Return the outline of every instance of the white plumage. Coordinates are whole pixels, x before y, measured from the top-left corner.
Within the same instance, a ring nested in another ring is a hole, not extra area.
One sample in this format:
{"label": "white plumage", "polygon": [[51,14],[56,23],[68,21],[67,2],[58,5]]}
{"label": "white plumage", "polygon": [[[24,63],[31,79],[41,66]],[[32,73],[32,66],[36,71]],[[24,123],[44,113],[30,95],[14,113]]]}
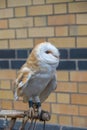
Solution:
{"label": "white plumage", "polygon": [[59,63],[59,54],[60,56],[58,49],[50,43],[49,42],[45,42],[37,45],[32,51],[26,62],[21,68],[18,73],[17,80],[16,78],[15,85],[15,94],[14,94],[16,101],[20,95],[21,97],[22,95],[24,102],[28,102],[30,101],[36,103],[41,103],[45,101],[49,95],[56,87],[56,79],[55,72],[56,74],[56,69]]}

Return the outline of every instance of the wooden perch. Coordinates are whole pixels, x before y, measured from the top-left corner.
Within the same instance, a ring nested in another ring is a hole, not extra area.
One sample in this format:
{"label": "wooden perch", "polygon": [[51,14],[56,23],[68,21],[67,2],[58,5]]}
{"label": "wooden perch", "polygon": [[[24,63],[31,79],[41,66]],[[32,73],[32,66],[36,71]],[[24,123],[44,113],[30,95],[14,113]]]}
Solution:
{"label": "wooden perch", "polygon": [[[20,130],[24,130],[24,128],[26,124],[29,119],[31,120],[31,117],[29,117],[29,111],[21,112],[22,111],[10,110],[1,110],[0,113],[0,118],[5,118],[6,121],[8,119],[6,118],[11,118],[11,119],[8,126],[5,126],[4,130],[12,130],[15,124],[17,118],[23,118],[22,123],[19,129]],[[45,111],[41,110],[43,111],[41,113],[39,117],[37,111],[35,111],[35,113],[33,117],[32,118],[32,119],[36,119],[40,121],[49,121],[51,117],[49,113]]]}

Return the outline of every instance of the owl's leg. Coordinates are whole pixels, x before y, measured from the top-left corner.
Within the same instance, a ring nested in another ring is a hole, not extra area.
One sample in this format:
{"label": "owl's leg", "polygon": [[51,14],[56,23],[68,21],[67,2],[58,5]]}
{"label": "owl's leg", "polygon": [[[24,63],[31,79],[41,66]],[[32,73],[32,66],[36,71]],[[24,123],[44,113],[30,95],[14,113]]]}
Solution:
{"label": "owl's leg", "polygon": [[33,118],[31,117],[34,115],[34,111],[32,98],[30,98],[28,104],[29,102],[29,117]]}
{"label": "owl's leg", "polygon": [[37,107],[38,113],[39,116],[41,113],[41,104],[39,96],[36,96],[35,99],[35,103]]}

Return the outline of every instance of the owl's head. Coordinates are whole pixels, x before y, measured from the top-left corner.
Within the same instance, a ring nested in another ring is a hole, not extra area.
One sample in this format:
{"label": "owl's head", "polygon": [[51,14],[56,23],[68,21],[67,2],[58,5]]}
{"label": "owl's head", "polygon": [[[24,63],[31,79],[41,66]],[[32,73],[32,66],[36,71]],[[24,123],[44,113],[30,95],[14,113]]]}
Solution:
{"label": "owl's head", "polygon": [[38,44],[35,49],[36,50],[34,50],[39,61],[43,63],[43,64],[56,65],[56,67],[59,63],[59,58],[60,54],[59,51],[55,46],[48,42],[45,42]]}

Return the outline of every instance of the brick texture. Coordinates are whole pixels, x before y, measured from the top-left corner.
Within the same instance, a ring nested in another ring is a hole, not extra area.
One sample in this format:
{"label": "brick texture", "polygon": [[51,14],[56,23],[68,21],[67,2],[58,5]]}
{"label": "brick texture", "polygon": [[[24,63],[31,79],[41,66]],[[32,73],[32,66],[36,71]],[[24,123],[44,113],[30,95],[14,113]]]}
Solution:
{"label": "brick texture", "polygon": [[[21,39],[17,40],[10,40],[10,41],[9,45],[11,49],[16,48],[16,49],[19,48],[32,48],[33,46],[33,40],[31,39]],[[24,32],[23,31],[23,33],[24,33]]]}
{"label": "brick texture", "polygon": [[55,3],[68,2],[72,2],[74,0],[53,0],[55,1],[51,0],[46,0],[47,3]]}
{"label": "brick texture", "polygon": [[8,21],[6,20],[0,20],[0,29],[8,28]]}
{"label": "brick texture", "polygon": [[62,27],[57,27],[55,28],[56,36],[68,36],[68,27],[66,26]]}
{"label": "brick texture", "polygon": [[85,127],[83,126],[87,127],[87,123],[85,122],[87,122],[87,118],[81,117],[73,117],[73,124],[74,126]]}
{"label": "brick texture", "polygon": [[15,38],[15,31],[13,30],[0,30],[0,39],[6,39]]}
{"label": "brick texture", "polygon": [[9,80],[1,80],[0,84],[1,82],[1,87],[0,88],[3,89],[10,89],[11,88],[11,84]]}
{"label": "brick texture", "polygon": [[49,38],[48,41],[52,43],[57,47],[60,48],[64,48],[62,47],[67,48],[74,48],[75,46],[75,38],[70,37],[64,38],[66,37],[62,38]]}
{"label": "brick texture", "polygon": [[83,83],[79,84],[79,92],[82,93],[87,93],[87,83]]}
{"label": "brick texture", "polygon": [[1,109],[9,109],[7,110],[12,109],[12,102],[10,101],[3,101],[3,99],[1,103],[2,105]]}
{"label": "brick texture", "polygon": [[8,47],[8,40],[0,40],[0,49],[7,49]]}
{"label": "brick texture", "polygon": [[28,27],[32,27],[33,25],[33,20],[30,16],[30,18],[26,17],[27,18],[23,18],[11,19],[9,21],[9,27],[12,28],[19,28]]}
{"label": "brick texture", "polygon": [[13,17],[13,9],[11,8],[7,9],[1,9],[0,12],[0,18],[9,18]]}
{"label": "brick texture", "polygon": [[61,104],[52,104],[52,112],[57,114],[61,114],[74,115],[78,115],[78,107],[74,105],[67,105],[63,104],[65,105]]}
{"label": "brick texture", "polygon": [[86,79],[87,73],[87,72],[81,72],[77,71],[79,72],[71,72],[70,75],[70,80],[72,81],[83,82],[87,82],[87,77]]}
{"label": "brick texture", "polygon": [[67,11],[66,4],[56,4],[58,5],[54,5],[54,12],[55,14],[66,13]]}
{"label": "brick texture", "polygon": [[[55,91],[58,92],[63,92],[76,93],[77,91],[77,84],[73,82],[66,82],[62,81],[64,82],[58,82],[58,85]],[[60,75],[60,74],[59,73],[59,75]],[[84,92],[84,89],[83,90]]]}
{"label": "brick texture", "polygon": [[68,25],[73,24],[75,24],[75,16],[72,14],[68,14],[70,15],[66,15],[54,16],[49,16],[48,19],[48,25],[65,25],[70,24]]}
{"label": "brick texture", "polygon": [[46,36],[50,37],[54,36],[54,28],[50,27],[45,27],[41,28],[30,28],[29,31],[29,37],[48,37]]}
{"label": "brick texture", "polygon": [[74,104],[81,104],[86,105],[87,104],[87,100],[85,100],[87,97],[87,95],[79,94],[72,94],[71,97],[71,103]]}
{"label": "brick texture", "polygon": [[6,0],[2,0],[4,1],[0,1],[0,8],[6,8]]}
{"label": "brick texture", "polygon": [[18,17],[26,16],[26,8],[24,7],[18,7],[20,8],[15,8],[15,16]]}
{"label": "brick texture", "polygon": [[86,45],[87,41],[87,37],[78,37],[77,40],[77,47],[80,48],[87,48],[87,43]]}
{"label": "brick texture", "polygon": [[17,1],[19,0],[11,1],[13,0],[8,0],[7,3],[8,7],[13,7],[22,6],[31,5],[31,0],[25,0],[27,1],[23,0],[21,0]]}
{"label": "brick texture", "polygon": [[46,16],[41,17],[39,16],[40,17],[35,17],[34,21],[35,20],[34,22],[36,23],[34,23],[36,27],[37,26],[46,26],[47,22],[46,24]]}
{"label": "brick texture", "polygon": [[87,24],[87,14],[77,14],[77,24]]}
{"label": "brick texture", "polygon": [[71,125],[71,123],[72,121],[70,116],[59,116],[59,121],[60,125],[68,125],[66,124]]}
{"label": "brick texture", "polygon": [[23,103],[21,97],[18,101],[14,101],[13,91],[14,81],[16,78],[18,70],[25,61],[34,46],[42,42],[46,41],[50,42],[58,48],[60,52],[60,63],[56,73],[57,79],[57,87],[55,91],[51,93],[51,94],[47,99],[42,105],[42,109],[50,112],[52,117],[48,123],[54,124],[65,125],[80,127],[87,127],[87,48],[87,0],[0,0],[0,108],[3,109],[22,110],[20,111],[28,110],[28,104]]}
{"label": "brick texture", "polygon": [[87,12],[87,5],[86,7],[87,3],[87,2],[80,2],[82,3],[78,2],[80,3],[70,3],[69,6],[69,12],[75,12],[73,13],[82,12]]}
{"label": "brick texture", "polygon": [[60,103],[66,103],[67,104],[68,103],[69,105],[70,101],[70,97],[69,94],[57,94],[57,102]]}
{"label": "brick texture", "polygon": [[45,5],[41,6],[34,6],[36,7],[33,6],[28,8],[28,15],[32,16],[33,14],[33,16],[40,15],[48,15],[53,14],[53,10],[52,5]]}

